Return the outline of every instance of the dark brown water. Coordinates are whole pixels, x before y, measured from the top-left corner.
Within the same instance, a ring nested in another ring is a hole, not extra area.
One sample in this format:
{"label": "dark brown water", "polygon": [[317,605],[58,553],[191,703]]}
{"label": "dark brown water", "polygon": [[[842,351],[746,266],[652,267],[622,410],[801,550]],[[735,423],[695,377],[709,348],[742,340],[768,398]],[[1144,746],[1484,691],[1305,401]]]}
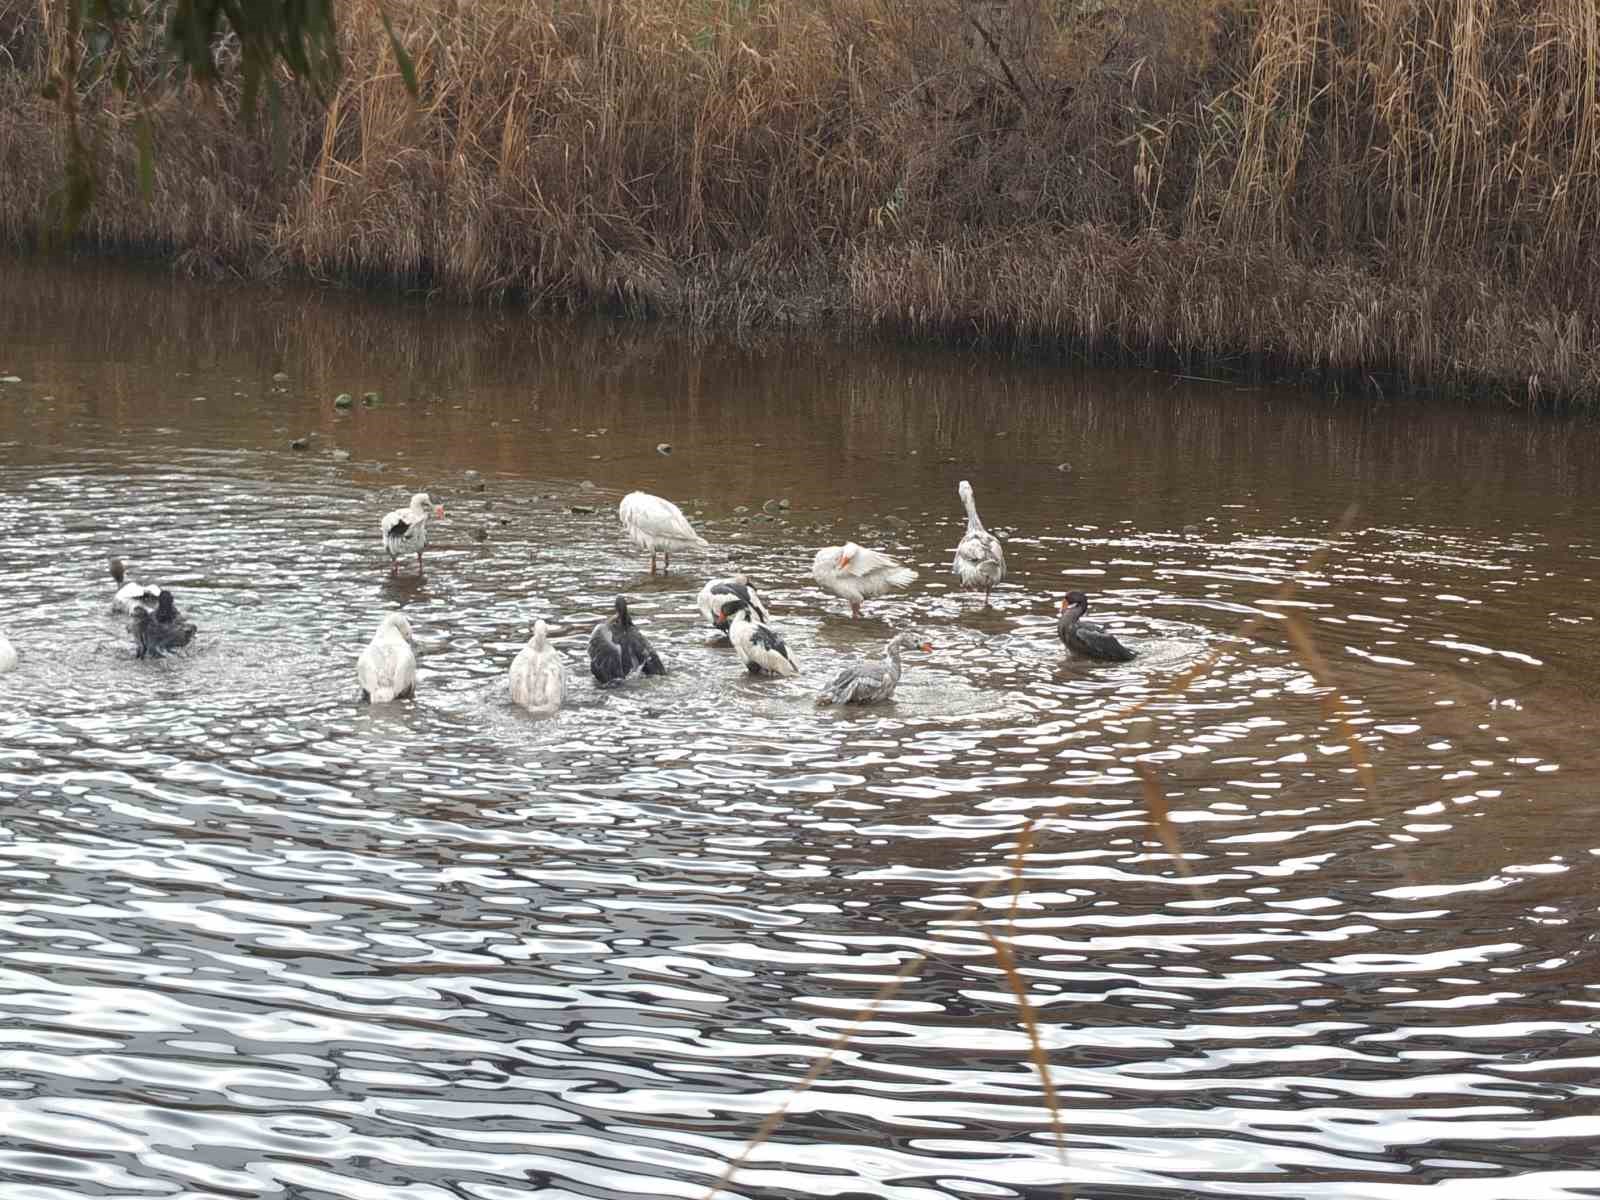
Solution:
{"label": "dark brown water", "polygon": [[[1600,1186],[1600,826],[1597,822],[1597,433],[1502,415],[1319,403],[1285,392],[787,340],[695,346],[666,331],[387,306],[349,297],[206,287],[104,268],[0,264],[0,624],[23,660],[0,684],[0,1195],[9,1200],[104,1196],[411,1200],[700,1196],[865,1002],[909,960],[926,955],[739,1174],[730,1194],[752,1197],[1082,1197],[1412,1197],[1431,1184],[1516,1200],[1593,1195]],[[736,564],[756,578],[805,673],[793,681],[751,681],[698,624],[693,596],[706,575]],[[174,589],[201,631],[193,648],[163,662],[134,661],[103,570],[112,552]],[[850,538],[898,553],[922,578],[854,623],[808,580],[814,550]],[[615,501],[637,486],[681,501],[715,549],[654,580],[617,532]],[[810,698],[835,667],[914,625],[937,644],[880,710],[818,711]],[[582,643],[621,590],[672,673],[603,693],[587,677]],[[415,704],[359,705],[353,664],[383,611],[410,615],[422,664]],[[508,704],[505,669],[541,615],[568,658],[573,690],[561,716],[536,722]],[[986,614],[949,575],[966,477],[1011,570]],[[446,504],[422,577],[388,578],[376,520],[419,488]],[[1115,667],[1065,660],[1052,632],[1056,604],[1075,585],[1140,656]],[[1040,1083],[987,933],[1014,950],[1066,1113],[1068,1164],[1056,1152]],[[1147,818],[1138,765],[1165,793],[1190,874],[1180,874]],[[1282,616],[1305,616],[1338,686],[1330,695],[1290,648]],[[1005,881],[1027,823],[1034,829],[1014,914]],[[1368,788],[1337,718],[1344,718],[1376,768]],[[1221,657],[1181,696],[1170,685],[1214,650]],[[1324,548],[1289,605],[1266,602]]]}

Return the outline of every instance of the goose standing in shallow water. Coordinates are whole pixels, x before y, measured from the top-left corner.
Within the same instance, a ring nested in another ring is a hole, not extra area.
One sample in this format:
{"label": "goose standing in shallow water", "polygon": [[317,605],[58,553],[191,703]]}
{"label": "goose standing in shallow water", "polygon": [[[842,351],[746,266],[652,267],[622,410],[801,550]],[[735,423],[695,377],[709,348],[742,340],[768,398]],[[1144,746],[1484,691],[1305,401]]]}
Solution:
{"label": "goose standing in shallow water", "polygon": [[1120,643],[1114,636],[1095,623],[1081,620],[1089,606],[1088,596],[1083,591],[1069,591],[1062,602],[1058,622],[1058,636],[1068,649],[1091,658],[1107,661],[1128,661],[1134,657],[1133,652]]}
{"label": "goose standing in shallow water", "polygon": [[412,629],[406,617],[399,613],[390,613],[384,617],[371,641],[359,656],[356,672],[364,697],[374,703],[385,703],[414,696],[416,669]]}
{"label": "goose standing in shallow water", "polygon": [[665,556],[664,570],[670,570],[670,553],[693,548],[708,549],[709,545],[704,538],[698,535],[677,505],[660,497],[640,491],[634,491],[625,496],[618,506],[619,518],[626,534],[636,546],[651,553],[651,575],[656,573],[656,554],[661,551]]}
{"label": "goose standing in shallow water", "polygon": [[118,587],[112,601],[112,613],[132,613],[135,604],[153,606],[159,603],[160,588],[125,580],[126,570],[122,559],[113,557],[109,563],[110,574]]}
{"label": "goose standing in shallow water", "polygon": [[759,594],[742,572],[731,576],[712,579],[703,586],[697,598],[698,609],[708,624],[724,634],[728,633],[731,618],[739,605],[745,605],[753,612],[757,621],[764,624],[770,622],[770,616]]}
{"label": "goose standing in shallow water", "polygon": [[749,605],[741,602],[735,605],[729,627],[730,639],[739,657],[751,674],[765,674],[786,676],[798,674],[798,668],[778,632],[759,617]]}
{"label": "goose standing in shallow water", "polygon": [[391,558],[391,576],[397,572],[399,559],[405,554],[416,553],[418,574],[422,574],[422,551],[427,542],[429,520],[434,517],[444,518],[443,505],[433,505],[427,492],[412,495],[408,508],[390,511],[380,520],[380,529],[385,550]]}
{"label": "goose standing in shallow water", "polygon": [[17,651],[12,644],[4,635],[0,633],[0,674],[8,673],[16,668],[19,660]]}
{"label": "goose standing in shallow water", "polygon": [[863,548],[851,541],[841,546],[824,548],[815,555],[812,571],[813,576],[821,589],[849,601],[852,618],[860,618],[862,601],[881,595],[893,588],[904,588],[917,578],[917,573],[878,551]]}
{"label": "goose standing in shallow water", "polygon": [[547,627],[543,619],[538,619],[528,642],[513,660],[509,675],[511,700],[536,715],[551,715],[559,709],[566,691],[566,674],[562,656],[547,640]]}
{"label": "goose standing in shallow water", "polygon": [[618,684],[641,672],[646,675],[665,675],[666,669],[644,635],[629,617],[626,596],[618,595],[615,600],[616,613],[613,617],[597,624],[591,634],[588,649],[592,675],[602,685]]}
{"label": "goose standing in shallow water", "polygon": [[141,605],[135,605],[129,627],[136,643],[136,657],[163,656],[190,643],[197,631],[194,623],[184,620],[176,608],[173,595],[170,590],[162,589],[159,593],[155,612]]}
{"label": "goose standing in shallow water", "polygon": [[965,506],[967,515],[967,529],[956,550],[952,569],[964,586],[970,588],[982,586],[984,593],[984,603],[987,608],[992,587],[1003,579],[1005,572],[1003,549],[1000,542],[985,529],[977,513],[973,491],[969,481],[962,480],[959,484],[958,493]]}
{"label": "goose standing in shallow water", "polygon": [[853,664],[840,671],[817,698],[818,706],[840,703],[866,704],[887,700],[893,696],[902,673],[901,649],[905,648],[918,649],[926,653],[932,651],[932,645],[921,633],[901,632],[890,640],[881,659]]}

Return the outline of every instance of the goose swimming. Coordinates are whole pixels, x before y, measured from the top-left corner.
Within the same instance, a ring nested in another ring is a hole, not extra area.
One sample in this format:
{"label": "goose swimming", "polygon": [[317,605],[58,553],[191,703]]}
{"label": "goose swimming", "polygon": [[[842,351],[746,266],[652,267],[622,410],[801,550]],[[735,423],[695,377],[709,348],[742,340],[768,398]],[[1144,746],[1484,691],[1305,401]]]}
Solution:
{"label": "goose swimming", "polygon": [[615,600],[616,613],[613,617],[597,624],[592,631],[588,647],[591,670],[594,677],[602,686],[620,683],[641,672],[646,675],[665,675],[666,669],[645,636],[631,620],[625,595],[618,595]]}
{"label": "goose swimming", "polygon": [[659,551],[665,555],[664,570],[670,570],[670,553],[694,548],[709,549],[709,543],[695,531],[677,505],[660,497],[640,491],[634,491],[625,496],[618,506],[619,518],[626,534],[636,546],[651,553],[651,575],[656,573],[656,556]]}
{"label": "goose swimming", "polygon": [[863,548],[851,541],[841,546],[823,548],[816,554],[811,572],[821,589],[849,601],[852,618],[860,617],[862,601],[884,594],[894,588],[904,588],[917,578],[917,573],[878,551]]}
{"label": "goose swimming", "polygon": [[796,675],[799,669],[778,632],[763,620],[759,618],[748,604],[737,602],[729,624],[730,639],[740,659],[752,674],[765,674],[781,676]]}
{"label": "goose swimming", "polygon": [[1069,591],[1062,602],[1058,622],[1058,636],[1068,649],[1091,658],[1107,661],[1128,661],[1134,657],[1134,653],[1117,640],[1113,635],[1095,623],[1082,620],[1089,607],[1089,599],[1083,591]]}
{"label": "goose swimming", "polygon": [[127,580],[125,564],[120,558],[113,557],[109,563],[110,574],[118,587],[112,601],[112,613],[131,613],[135,604],[154,606],[159,603],[159,588]]}
{"label": "goose swimming", "polygon": [[162,589],[158,594],[157,605],[153,612],[142,605],[135,605],[129,627],[136,643],[136,657],[163,656],[190,643],[196,632],[195,623],[184,620],[176,608],[171,590]]}
{"label": "goose swimming", "polygon": [[413,495],[407,508],[393,510],[383,516],[380,522],[380,530],[385,550],[391,558],[391,576],[397,572],[399,559],[405,554],[416,553],[418,574],[422,574],[422,551],[427,543],[429,518],[444,518],[444,507],[432,503],[427,493],[418,493]]}
{"label": "goose swimming", "polygon": [[551,715],[559,709],[566,691],[566,673],[562,655],[547,641],[547,628],[544,619],[538,619],[535,624],[532,635],[512,663],[509,675],[511,700],[537,715]]}
{"label": "goose swimming", "polygon": [[958,493],[965,506],[967,514],[967,529],[956,550],[952,569],[964,586],[970,588],[982,587],[984,591],[984,605],[988,605],[991,588],[1003,579],[1005,572],[1003,549],[999,540],[985,529],[977,513],[973,491],[969,481],[961,480],[958,487]]}
{"label": "goose swimming", "polygon": [[13,670],[18,666],[19,658],[18,653],[13,645],[4,635],[0,633],[0,674],[4,674]]}
{"label": "goose swimming", "polygon": [[356,672],[364,697],[374,703],[386,703],[415,696],[416,664],[412,629],[408,620],[402,613],[390,613],[382,619],[372,639],[359,655]]}
{"label": "goose swimming", "polygon": [[764,624],[770,622],[770,616],[759,594],[743,572],[731,576],[712,579],[703,586],[697,598],[697,606],[704,619],[714,628],[726,634],[729,629],[730,620],[737,607],[742,604],[750,608],[757,621]]}
{"label": "goose swimming", "polygon": [[853,664],[840,671],[816,699],[819,706],[833,704],[864,704],[887,700],[893,696],[902,673],[901,649],[918,649],[925,653],[933,650],[932,644],[921,633],[901,632],[889,640],[882,658]]}

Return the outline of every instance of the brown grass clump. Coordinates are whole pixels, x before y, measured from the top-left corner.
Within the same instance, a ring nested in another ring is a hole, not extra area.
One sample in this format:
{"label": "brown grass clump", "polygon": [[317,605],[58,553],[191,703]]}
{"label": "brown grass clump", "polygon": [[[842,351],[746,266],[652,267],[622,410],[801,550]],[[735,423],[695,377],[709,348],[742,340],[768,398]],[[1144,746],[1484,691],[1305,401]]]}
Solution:
{"label": "brown grass clump", "polygon": [[[598,308],[721,324],[832,321],[915,335],[1068,351],[1097,359],[1317,372],[1368,387],[1491,391],[1520,402],[1592,402],[1600,397],[1595,276],[1600,244],[1600,0],[1404,0],[598,0],[586,4],[421,0],[386,5],[418,76],[414,103],[390,54],[377,0],[342,5],[345,70],[326,108],[290,88],[241,128],[238,86],[199,95],[164,81],[159,35],[133,21],[122,35],[144,67],[136,103],[112,87],[91,40],[77,46],[80,87],[73,93],[100,176],[87,242],[172,255],[192,269],[361,281],[565,310]],[[44,235],[64,167],[63,106],[38,92],[73,47],[53,0],[0,0],[0,152],[0,239],[29,244]]]}

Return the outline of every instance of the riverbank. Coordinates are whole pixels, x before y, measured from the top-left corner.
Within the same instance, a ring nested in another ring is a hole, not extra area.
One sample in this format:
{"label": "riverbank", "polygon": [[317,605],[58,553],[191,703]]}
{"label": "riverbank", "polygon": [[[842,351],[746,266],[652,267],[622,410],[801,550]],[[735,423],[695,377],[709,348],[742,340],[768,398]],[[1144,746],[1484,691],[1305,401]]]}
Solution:
{"label": "riverbank", "polygon": [[[964,3],[951,0],[671,3],[626,0],[569,7],[420,0],[395,13],[421,89],[409,98],[381,32],[375,0],[346,6],[344,81],[326,110],[297,95],[241,126],[237,96],[147,88],[154,152],[148,199],[139,185],[140,110],[87,78],[81,100],[100,177],[82,243],[99,250],[164,255],[184,270],[262,277],[297,275],[563,311],[595,308],[719,325],[818,324],[1189,369],[1308,375],[1386,395],[1413,390],[1550,406],[1600,403],[1600,119],[1600,0],[1510,11],[1482,0],[1391,6],[1190,0],[1116,4]],[[0,76],[0,238],[20,246],[40,241],[65,167],[60,105],[39,95],[56,49],[35,5],[0,1],[0,44],[14,66]]]}

